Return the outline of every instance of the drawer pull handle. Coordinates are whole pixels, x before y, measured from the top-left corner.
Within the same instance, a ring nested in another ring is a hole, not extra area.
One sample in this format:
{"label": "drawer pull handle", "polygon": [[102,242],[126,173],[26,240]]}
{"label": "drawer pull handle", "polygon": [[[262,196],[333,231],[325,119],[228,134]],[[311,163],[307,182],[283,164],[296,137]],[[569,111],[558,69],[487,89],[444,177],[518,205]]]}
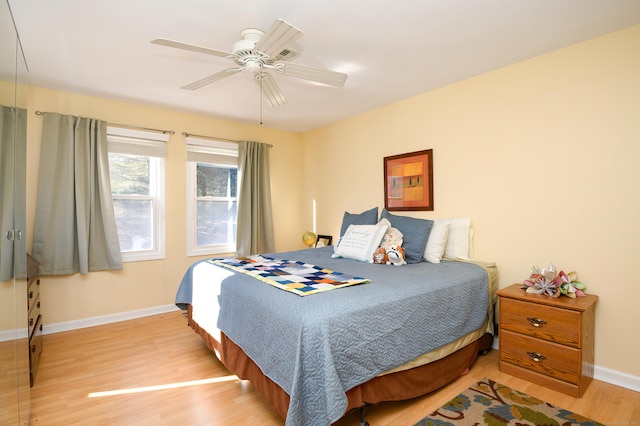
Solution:
{"label": "drawer pull handle", "polygon": [[535,352],[527,352],[527,353],[534,362],[542,362],[542,361],[547,358],[543,355],[539,353]]}
{"label": "drawer pull handle", "polygon": [[528,317],[527,319],[533,327],[537,327],[539,328],[546,324],[546,321],[543,320],[538,318],[532,317]]}
{"label": "drawer pull handle", "polygon": [[35,319],[31,318],[29,320],[29,326],[33,326],[34,320]]}

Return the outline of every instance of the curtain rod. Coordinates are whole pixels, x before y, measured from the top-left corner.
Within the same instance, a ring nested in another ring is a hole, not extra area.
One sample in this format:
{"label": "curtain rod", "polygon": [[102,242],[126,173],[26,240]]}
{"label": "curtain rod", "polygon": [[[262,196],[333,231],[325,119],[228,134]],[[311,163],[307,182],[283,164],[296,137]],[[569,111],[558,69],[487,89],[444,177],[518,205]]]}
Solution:
{"label": "curtain rod", "polygon": [[[108,123],[109,126],[127,129],[134,130],[140,130],[153,132],[158,133],[167,134],[171,134],[171,135],[175,134],[175,131],[171,130],[165,130],[149,128],[139,126],[127,125],[120,124]],[[38,115],[42,115],[45,113],[36,109],[35,114]]]}
{"label": "curtain rod", "polygon": [[[182,135],[186,137],[193,137],[197,138],[213,140],[227,142],[234,143],[238,143],[241,141],[216,137],[200,135],[193,134],[185,132],[182,132]],[[269,148],[273,148],[273,144],[267,144]]]}

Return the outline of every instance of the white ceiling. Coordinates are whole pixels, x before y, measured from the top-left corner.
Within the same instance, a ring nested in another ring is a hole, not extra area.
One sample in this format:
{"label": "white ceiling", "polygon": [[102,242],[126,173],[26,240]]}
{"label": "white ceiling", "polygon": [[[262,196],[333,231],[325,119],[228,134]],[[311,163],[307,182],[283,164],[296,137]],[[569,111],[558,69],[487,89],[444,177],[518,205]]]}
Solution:
{"label": "white ceiling", "polygon": [[[258,125],[262,113],[263,126],[298,132],[303,132],[501,67],[607,33],[640,23],[640,0],[280,0],[71,0],[9,0],[28,65],[30,83],[35,86],[151,105]],[[249,73],[244,72],[194,91],[183,90],[179,87],[234,65],[228,59],[151,44],[151,40],[161,37],[230,52],[241,30],[250,27],[267,30],[276,18],[282,18],[305,32],[296,43],[305,50],[294,62],[343,72],[349,75],[344,88],[324,86],[285,76],[275,77],[289,103],[276,109],[261,105],[260,94]]]}

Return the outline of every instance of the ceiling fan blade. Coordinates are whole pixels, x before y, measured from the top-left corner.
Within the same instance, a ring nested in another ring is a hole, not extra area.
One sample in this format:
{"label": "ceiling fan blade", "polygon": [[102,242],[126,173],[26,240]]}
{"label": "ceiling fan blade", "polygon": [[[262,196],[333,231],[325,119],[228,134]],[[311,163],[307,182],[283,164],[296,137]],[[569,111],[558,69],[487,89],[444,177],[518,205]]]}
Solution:
{"label": "ceiling fan blade", "polygon": [[273,57],[281,52],[286,46],[302,36],[303,32],[292,25],[281,19],[277,19],[270,28],[256,44],[254,49]]}
{"label": "ceiling fan blade", "polygon": [[200,46],[176,41],[167,39],[159,38],[158,39],[152,40],[151,43],[180,49],[186,50],[222,57],[227,57],[231,56],[231,53],[221,51]]}
{"label": "ceiling fan blade", "polygon": [[343,87],[347,78],[347,74],[329,70],[321,69],[289,62],[279,62],[273,65],[277,71],[289,76],[303,79],[338,87]]}
{"label": "ceiling fan blade", "polygon": [[262,92],[267,98],[271,107],[281,106],[287,103],[286,99],[283,94],[276,82],[268,73],[263,72],[256,75],[255,80],[257,84]]}
{"label": "ceiling fan blade", "polygon": [[231,69],[227,69],[216,73],[199,80],[186,85],[181,87],[181,89],[191,90],[195,90],[219,80],[233,75],[241,71],[243,68],[233,68]]}

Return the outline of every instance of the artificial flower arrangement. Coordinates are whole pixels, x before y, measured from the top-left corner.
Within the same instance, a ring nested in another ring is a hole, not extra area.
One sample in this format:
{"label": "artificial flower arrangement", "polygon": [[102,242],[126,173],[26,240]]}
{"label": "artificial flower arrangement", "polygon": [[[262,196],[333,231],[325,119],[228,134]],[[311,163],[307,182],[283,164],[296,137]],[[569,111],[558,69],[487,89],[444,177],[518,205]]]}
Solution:
{"label": "artificial flower arrangement", "polygon": [[584,290],[586,286],[577,280],[577,272],[565,273],[563,270],[557,273],[554,264],[550,263],[549,267],[541,270],[537,265],[531,268],[531,276],[523,282],[526,287],[526,292],[531,293],[547,295],[553,297],[557,297],[564,295],[573,298],[585,295]]}

